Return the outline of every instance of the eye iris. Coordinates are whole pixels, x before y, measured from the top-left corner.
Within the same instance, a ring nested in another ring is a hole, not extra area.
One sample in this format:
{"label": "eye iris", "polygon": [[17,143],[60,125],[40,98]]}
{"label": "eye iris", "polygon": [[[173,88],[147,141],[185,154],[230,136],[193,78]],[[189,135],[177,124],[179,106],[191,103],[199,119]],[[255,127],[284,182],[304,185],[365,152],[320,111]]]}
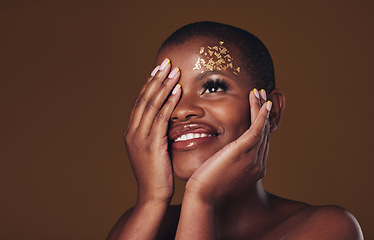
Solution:
{"label": "eye iris", "polygon": [[224,92],[227,90],[229,86],[225,80],[217,79],[214,80],[210,79],[203,84],[204,92],[203,90],[202,94],[207,93],[211,93]]}
{"label": "eye iris", "polygon": [[210,87],[209,88],[209,92],[216,92],[217,90],[218,89],[214,86]]}

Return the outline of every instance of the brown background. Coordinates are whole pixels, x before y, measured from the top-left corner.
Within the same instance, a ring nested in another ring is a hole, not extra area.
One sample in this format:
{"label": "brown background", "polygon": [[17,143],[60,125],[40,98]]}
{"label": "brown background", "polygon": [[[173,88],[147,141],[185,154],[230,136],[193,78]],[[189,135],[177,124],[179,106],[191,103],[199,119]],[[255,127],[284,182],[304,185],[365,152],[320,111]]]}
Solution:
{"label": "brown background", "polygon": [[[104,1],[4,1],[0,2],[1,46],[0,121],[1,131],[0,156],[1,160],[0,239],[104,239],[119,215],[136,201],[135,182],[125,152],[122,137],[133,101],[142,84],[153,68],[153,59],[160,44],[173,31],[184,24],[201,20],[212,20],[231,24],[251,31],[264,41],[273,56],[279,88],[283,89],[287,97],[287,108],[281,127],[273,134],[265,185],[269,191],[282,196],[314,204],[338,204],[348,209],[358,218],[367,239],[374,239],[373,212],[373,110],[371,95],[374,84],[373,74],[374,32],[371,1],[258,1],[152,1],[146,2]],[[183,191],[179,189],[173,202],[180,202]]]}

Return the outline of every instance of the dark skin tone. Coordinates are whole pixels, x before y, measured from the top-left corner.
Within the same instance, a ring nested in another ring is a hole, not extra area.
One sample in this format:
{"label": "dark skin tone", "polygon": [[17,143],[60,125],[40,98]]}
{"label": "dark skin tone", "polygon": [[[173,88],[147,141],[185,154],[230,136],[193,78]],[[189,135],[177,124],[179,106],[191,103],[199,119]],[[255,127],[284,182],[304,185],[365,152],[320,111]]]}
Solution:
{"label": "dark skin tone", "polygon": [[[177,46],[170,46],[162,50],[155,61],[162,67],[147,80],[134,106],[129,125],[125,135],[126,146],[138,185],[138,199],[136,205],[122,216],[107,239],[292,239],[363,239],[357,222],[352,215],[343,209],[333,206],[317,207],[277,197],[266,192],[261,183],[265,173],[265,165],[269,144],[269,134],[276,129],[279,124],[285,105],[285,97],[277,88],[267,95],[254,89],[250,74],[243,70],[236,76],[231,69],[210,71],[192,70],[199,56],[200,46],[216,45],[219,40],[196,38]],[[174,192],[173,170],[178,177],[187,180],[182,206],[169,206]],[[227,45],[236,66],[240,66],[238,51],[234,46]],[[166,57],[172,62],[164,61]]]}

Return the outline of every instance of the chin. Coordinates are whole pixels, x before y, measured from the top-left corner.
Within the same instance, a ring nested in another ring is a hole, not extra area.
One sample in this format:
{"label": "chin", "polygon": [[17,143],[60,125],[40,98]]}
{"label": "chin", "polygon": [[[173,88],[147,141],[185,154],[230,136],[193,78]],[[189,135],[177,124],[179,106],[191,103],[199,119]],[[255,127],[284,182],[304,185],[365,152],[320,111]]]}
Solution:
{"label": "chin", "polygon": [[200,148],[192,150],[186,151],[172,151],[171,156],[173,167],[174,172],[177,177],[183,180],[188,180],[201,165],[215,153],[221,148],[216,146],[212,145],[207,148],[202,149]]}
{"label": "chin", "polygon": [[178,171],[174,170],[175,176],[176,176],[180,179],[186,181],[188,181],[190,177],[191,177],[195,170],[185,171],[186,170],[182,171]]}
{"label": "chin", "polygon": [[176,160],[174,161],[173,162],[173,169],[176,176],[181,179],[187,181],[193,174],[201,165],[203,163],[194,163],[190,161]]}

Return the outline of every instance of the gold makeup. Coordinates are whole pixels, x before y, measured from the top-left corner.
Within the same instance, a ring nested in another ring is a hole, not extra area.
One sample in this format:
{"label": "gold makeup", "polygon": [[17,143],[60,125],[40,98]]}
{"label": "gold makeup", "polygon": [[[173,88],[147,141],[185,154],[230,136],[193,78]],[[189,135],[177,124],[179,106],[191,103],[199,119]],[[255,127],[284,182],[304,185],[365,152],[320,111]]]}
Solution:
{"label": "gold makeup", "polygon": [[[228,50],[224,45],[223,47],[224,42],[220,41],[218,46],[213,46],[201,47],[199,53],[201,55],[195,64],[193,70],[198,70],[202,69],[204,66],[208,71],[221,70],[227,70],[231,69],[236,76],[240,71],[240,67],[235,67],[233,64],[233,59],[230,55]],[[205,70],[201,70],[202,74]]]}

